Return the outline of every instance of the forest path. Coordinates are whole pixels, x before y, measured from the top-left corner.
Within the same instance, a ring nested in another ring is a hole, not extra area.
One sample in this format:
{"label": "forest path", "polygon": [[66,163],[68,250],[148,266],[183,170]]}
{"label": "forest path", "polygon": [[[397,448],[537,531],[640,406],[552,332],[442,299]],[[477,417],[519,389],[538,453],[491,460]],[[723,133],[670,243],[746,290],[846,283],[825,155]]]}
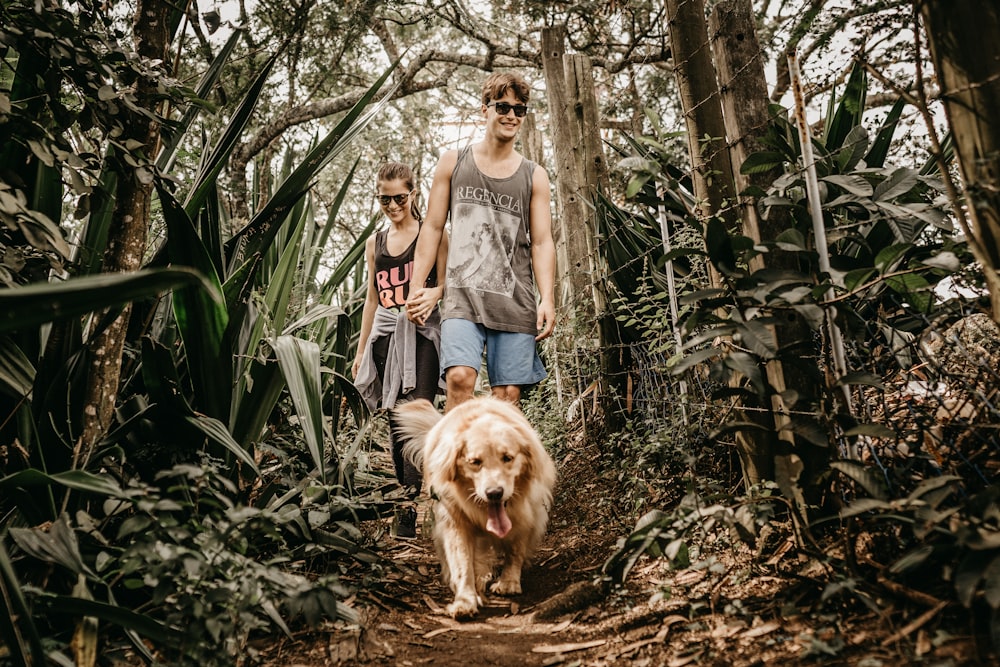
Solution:
{"label": "forest path", "polygon": [[[390,537],[387,519],[376,528],[378,549],[384,560],[381,580],[367,582],[348,603],[362,614],[359,627],[332,623],[257,647],[266,655],[265,667],[323,667],[366,665],[457,667],[612,667],[682,667],[686,665],[744,667],[775,664],[878,667],[921,663],[946,666],[989,664],[977,656],[975,640],[942,622],[950,610],[883,600],[877,612],[859,603],[848,582],[824,604],[827,575],[823,560],[803,554],[781,530],[757,550],[728,548],[680,570],[671,570],[664,559],[640,559],[623,588],[603,593],[593,584],[603,564],[640,514],[622,495],[620,475],[614,470],[599,470],[597,445],[576,444],[559,465],[560,474],[548,534],[522,580],[523,594],[512,598],[490,597],[474,621],[456,622],[443,611],[452,595],[440,580],[440,569],[427,528],[419,523],[415,541]],[[669,505],[669,490],[650,503],[654,506]],[[422,498],[420,514],[423,518],[427,500]]]}

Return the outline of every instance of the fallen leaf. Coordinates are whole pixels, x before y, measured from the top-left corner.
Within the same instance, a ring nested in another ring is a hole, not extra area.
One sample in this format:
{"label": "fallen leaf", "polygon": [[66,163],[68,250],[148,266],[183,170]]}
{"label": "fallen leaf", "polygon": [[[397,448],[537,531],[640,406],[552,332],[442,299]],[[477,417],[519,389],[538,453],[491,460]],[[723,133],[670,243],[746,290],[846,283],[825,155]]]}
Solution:
{"label": "fallen leaf", "polygon": [[553,627],[550,631],[551,635],[562,631],[569,627],[572,623],[574,619],[568,619]]}
{"label": "fallen leaf", "polygon": [[421,637],[425,639],[429,639],[445,633],[449,632],[453,629],[449,627],[443,627],[426,633]]}
{"label": "fallen leaf", "polygon": [[599,639],[586,642],[574,643],[569,643],[553,645],[540,645],[532,647],[532,652],[539,653],[562,653],[588,649],[603,645],[607,643],[607,639]]}
{"label": "fallen leaf", "polygon": [[441,613],[445,610],[439,605],[431,598],[426,595],[422,597],[424,602],[434,613]]}
{"label": "fallen leaf", "polygon": [[743,633],[741,637],[748,638],[753,638],[762,636],[770,633],[780,628],[781,624],[776,621],[771,621],[750,629]]}

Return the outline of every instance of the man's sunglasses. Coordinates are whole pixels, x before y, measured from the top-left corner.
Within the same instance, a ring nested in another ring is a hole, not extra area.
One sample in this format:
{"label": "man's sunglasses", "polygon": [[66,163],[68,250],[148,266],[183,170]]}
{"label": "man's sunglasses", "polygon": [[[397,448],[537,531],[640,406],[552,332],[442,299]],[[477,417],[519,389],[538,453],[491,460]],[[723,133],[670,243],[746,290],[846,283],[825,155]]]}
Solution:
{"label": "man's sunglasses", "polygon": [[379,202],[383,206],[388,206],[391,201],[395,202],[397,206],[402,206],[406,203],[412,191],[404,194],[388,195],[375,195]]}
{"label": "man's sunglasses", "polygon": [[525,105],[514,105],[504,102],[493,102],[486,105],[487,107],[494,106],[497,113],[502,116],[505,116],[513,109],[515,116],[519,118],[524,117],[528,111],[528,107]]}

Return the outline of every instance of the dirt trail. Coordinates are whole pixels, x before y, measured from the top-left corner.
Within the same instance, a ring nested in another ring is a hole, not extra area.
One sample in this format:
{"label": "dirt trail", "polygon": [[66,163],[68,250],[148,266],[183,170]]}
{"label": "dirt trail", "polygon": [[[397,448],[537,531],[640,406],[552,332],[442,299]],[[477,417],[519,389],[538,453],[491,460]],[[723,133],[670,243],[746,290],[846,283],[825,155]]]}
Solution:
{"label": "dirt trail", "polygon": [[[440,581],[440,569],[432,544],[422,525],[417,540],[397,540],[384,534],[376,540],[387,564],[382,580],[360,587],[357,596],[347,602],[362,612],[362,628],[331,624],[265,645],[266,667],[323,667],[363,665],[458,667],[614,666],[647,667],[794,665],[861,665],[873,667],[922,663],[946,666],[998,664],[977,653],[977,644],[969,634],[955,632],[957,610],[945,606],[933,613],[926,608],[882,598],[877,613],[847,595],[822,603],[824,563],[797,551],[787,536],[778,537],[756,552],[732,550],[683,570],[671,571],[663,560],[641,560],[630,576],[627,588],[606,594],[567,596],[567,591],[597,591],[590,585],[618,538],[625,536],[634,519],[617,499],[618,480],[613,470],[601,474],[595,465],[601,453],[580,444],[560,464],[560,476],[549,531],[533,563],[523,574],[523,594],[514,598],[491,597],[474,622],[457,623],[442,611],[452,596]],[[561,604],[551,618],[539,618],[539,610],[552,611],[554,603],[571,599],[578,604]]]}
{"label": "dirt trail", "polygon": [[575,563],[562,550],[557,534],[549,533],[532,566],[523,573],[523,594],[514,598],[490,597],[474,622],[456,622],[442,609],[451,599],[450,591],[440,582],[440,568],[430,539],[422,534],[415,540],[395,540],[389,536],[383,554],[392,565],[381,588],[365,590],[353,604],[363,610],[364,629],[322,630],[303,634],[270,655],[267,665],[290,667],[357,664],[461,666],[478,665],[504,667],[560,664],[565,655],[607,642],[583,637],[572,616],[550,620],[538,620],[535,613],[540,604],[562,593],[574,582],[591,580],[597,565]]}

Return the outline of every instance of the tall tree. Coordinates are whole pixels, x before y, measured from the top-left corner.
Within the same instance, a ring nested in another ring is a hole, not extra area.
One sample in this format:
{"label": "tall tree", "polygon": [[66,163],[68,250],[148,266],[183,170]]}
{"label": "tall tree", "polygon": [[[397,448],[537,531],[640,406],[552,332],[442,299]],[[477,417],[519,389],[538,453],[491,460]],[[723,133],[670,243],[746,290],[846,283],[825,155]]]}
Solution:
{"label": "tall tree", "polygon": [[[965,187],[966,207],[971,223],[969,242],[976,259],[982,264],[990,296],[993,320],[1000,322],[1000,8],[997,4],[965,1],[955,3],[942,0],[918,0],[916,6],[922,15],[941,89],[940,93],[954,138],[955,150]],[[964,221],[964,212],[958,209],[957,217]]]}
{"label": "tall tree", "polygon": [[[108,246],[104,256],[104,271],[111,273],[125,273],[138,270],[144,258],[150,222],[149,214],[154,175],[151,164],[159,145],[161,124],[158,114],[145,111],[158,109],[163,102],[159,78],[153,75],[163,62],[168,62],[167,51],[171,33],[170,18],[175,9],[174,4],[163,0],[138,0],[133,21],[135,51],[150,69],[150,76],[138,76],[134,82],[134,105],[123,106],[124,117],[122,143],[143,147],[148,163],[134,165],[125,160],[118,161],[118,184]],[[127,304],[113,321],[93,336],[88,350],[91,367],[87,376],[81,436],[74,447],[74,460],[84,462],[89,456],[92,448],[111,423],[121,370],[122,357],[131,307]]]}

